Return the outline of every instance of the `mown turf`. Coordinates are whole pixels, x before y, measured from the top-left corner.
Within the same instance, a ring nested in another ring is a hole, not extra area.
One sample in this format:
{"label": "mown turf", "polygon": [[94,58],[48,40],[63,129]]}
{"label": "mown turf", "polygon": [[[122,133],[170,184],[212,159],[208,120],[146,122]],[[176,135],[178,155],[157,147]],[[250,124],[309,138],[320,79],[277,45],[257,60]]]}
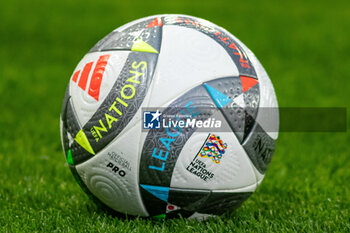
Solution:
{"label": "mown turf", "polygon": [[243,1],[239,2],[219,0],[210,2],[181,0],[175,1],[81,1],[46,1],[32,0],[28,1],[7,1],[2,3],[0,9],[0,164],[0,232],[155,232],[218,232],[241,231],[250,232],[261,231],[286,232],[290,231],[307,232],[311,231],[342,232],[350,231],[350,164],[349,133],[281,133],[274,157],[262,186],[257,191],[241,208],[220,218],[201,222],[178,219],[159,222],[145,219],[115,218],[98,209],[79,188],[66,165],[61,148],[59,136],[59,118],[61,103],[68,80],[76,64],[94,43],[118,26],[140,17],[161,13],[183,13],[205,18],[229,30],[253,50],[267,70],[274,84],[280,106],[289,107],[314,106],[321,107],[349,107],[350,67],[349,18],[350,1]]}

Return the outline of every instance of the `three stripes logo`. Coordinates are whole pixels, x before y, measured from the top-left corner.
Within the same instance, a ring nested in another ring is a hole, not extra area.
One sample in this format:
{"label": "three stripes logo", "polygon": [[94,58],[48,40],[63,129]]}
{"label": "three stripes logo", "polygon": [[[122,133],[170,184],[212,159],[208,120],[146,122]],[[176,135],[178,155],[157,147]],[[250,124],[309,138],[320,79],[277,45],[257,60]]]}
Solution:
{"label": "three stripes logo", "polygon": [[[91,76],[90,83],[87,91],[89,95],[95,99],[97,101],[99,100],[100,90],[104,72],[105,72],[105,68],[108,62],[110,55],[108,54],[109,55],[104,55],[100,56],[98,60]],[[85,91],[87,86],[88,81],[90,72],[94,62],[90,62],[86,64],[85,65],[82,71],[80,70],[76,71],[73,75],[72,80],[73,82],[77,83],[80,88]]]}

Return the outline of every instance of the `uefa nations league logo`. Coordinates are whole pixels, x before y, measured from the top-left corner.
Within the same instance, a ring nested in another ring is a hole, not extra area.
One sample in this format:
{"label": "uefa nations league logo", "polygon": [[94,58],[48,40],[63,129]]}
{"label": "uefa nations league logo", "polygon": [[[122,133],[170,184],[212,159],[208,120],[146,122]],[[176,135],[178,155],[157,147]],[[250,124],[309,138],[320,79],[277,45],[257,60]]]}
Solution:
{"label": "uefa nations league logo", "polygon": [[146,129],[160,129],[161,127],[161,117],[162,113],[158,110],[156,111],[147,111],[143,112],[143,128]]}

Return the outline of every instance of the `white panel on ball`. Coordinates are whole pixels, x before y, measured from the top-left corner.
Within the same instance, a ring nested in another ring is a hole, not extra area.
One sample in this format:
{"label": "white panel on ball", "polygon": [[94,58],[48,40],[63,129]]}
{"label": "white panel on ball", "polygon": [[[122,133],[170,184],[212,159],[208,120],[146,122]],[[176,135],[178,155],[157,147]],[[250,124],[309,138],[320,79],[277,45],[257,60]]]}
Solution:
{"label": "white panel on ball", "polygon": [[149,105],[151,107],[156,107],[165,106],[166,103],[177,98],[187,91],[201,84],[206,81],[221,77],[230,76],[238,76],[238,70],[230,57],[222,46],[206,35],[194,29],[184,27],[165,25],[163,28],[162,42],[157,67],[158,72],[154,74],[153,81],[152,96]]}
{"label": "white panel on ball", "polygon": [[[209,135],[209,132],[199,132],[197,131],[188,139],[181,152],[175,166],[171,181],[171,187],[177,188],[190,189],[219,190],[230,190],[239,189],[251,186],[255,189],[256,181],[256,177],[248,157],[245,151],[233,132],[216,132],[210,133],[212,135],[219,136],[223,143],[227,143],[227,148],[220,161],[220,163],[215,163],[208,157],[201,158],[198,154]],[[215,120],[224,118],[216,115],[221,112],[217,112],[214,116]],[[195,174],[205,174],[208,176],[205,180],[205,176],[198,176]],[[228,126],[222,127],[228,129]],[[207,172],[203,172],[204,168]]]}
{"label": "white panel on ball", "polygon": [[269,78],[265,70],[253,53],[249,49],[248,54],[257,72],[259,80],[260,94],[260,103],[258,112],[256,120],[260,125],[267,133],[269,136],[275,140],[278,138],[279,126],[279,113],[277,100],[275,92],[272,83]]}
{"label": "white panel on ball", "polygon": [[[76,166],[78,172],[82,179],[92,193],[107,205],[116,211],[133,215],[148,216],[141,199],[138,186],[139,182],[138,172],[139,168],[139,156],[138,158],[140,147],[139,142],[141,130],[141,124],[138,123],[121,134],[111,143],[99,153],[89,160]],[[125,172],[124,176],[122,176],[124,173],[120,174],[121,170]],[[111,162],[114,166],[110,165]],[[114,168],[116,166],[119,168]]]}
{"label": "white panel on ball", "polygon": [[[71,95],[72,102],[76,113],[77,118],[82,126],[89,120],[103,102],[103,101],[110,91],[114,84],[120,72],[123,67],[128,56],[131,51],[110,51],[108,52],[98,52],[90,53],[86,54],[76,67],[70,80],[69,86]],[[88,92],[90,84],[92,74],[100,57],[104,55],[110,55],[104,74],[103,74],[98,101],[91,96]],[[91,62],[93,62],[92,66],[88,75],[86,86],[84,91],[79,85],[85,65]],[[76,82],[72,81],[74,74],[78,71],[80,71]]]}

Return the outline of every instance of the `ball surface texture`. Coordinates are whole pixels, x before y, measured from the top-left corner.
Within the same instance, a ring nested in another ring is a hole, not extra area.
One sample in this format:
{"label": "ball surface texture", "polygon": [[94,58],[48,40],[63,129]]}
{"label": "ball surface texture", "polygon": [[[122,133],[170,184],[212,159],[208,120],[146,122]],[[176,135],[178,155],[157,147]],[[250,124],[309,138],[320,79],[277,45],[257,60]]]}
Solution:
{"label": "ball surface texture", "polygon": [[252,52],[239,40],[224,29],[203,19],[184,15],[157,15],[140,19],[119,27],[101,40],[84,56],[75,69],[70,79],[63,102],[60,127],[62,145],[68,165],[80,186],[95,201],[105,207],[119,213],[145,217],[168,218],[180,216],[191,218],[203,218],[224,213],[237,208],[254,192],[263,179],[275,148],[279,127],[278,105],[272,84],[265,70]]}

